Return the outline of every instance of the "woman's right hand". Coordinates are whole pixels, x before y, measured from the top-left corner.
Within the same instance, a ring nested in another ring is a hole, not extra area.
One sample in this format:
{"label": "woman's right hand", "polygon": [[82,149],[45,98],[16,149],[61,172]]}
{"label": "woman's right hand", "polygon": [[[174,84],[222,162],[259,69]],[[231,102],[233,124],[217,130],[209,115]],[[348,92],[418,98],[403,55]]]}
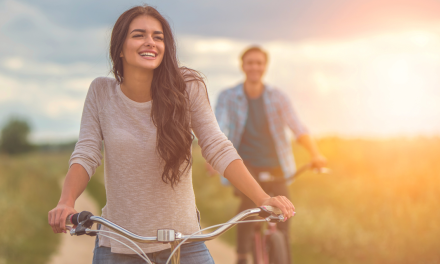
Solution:
{"label": "woman's right hand", "polygon": [[49,212],[48,217],[48,221],[52,228],[54,233],[59,233],[63,232],[66,233],[66,227],[65,223],[66,223],[67,216],[77,213],[77,212],[72,206],[64,204],[58,204],[55,208],[50,211]]}

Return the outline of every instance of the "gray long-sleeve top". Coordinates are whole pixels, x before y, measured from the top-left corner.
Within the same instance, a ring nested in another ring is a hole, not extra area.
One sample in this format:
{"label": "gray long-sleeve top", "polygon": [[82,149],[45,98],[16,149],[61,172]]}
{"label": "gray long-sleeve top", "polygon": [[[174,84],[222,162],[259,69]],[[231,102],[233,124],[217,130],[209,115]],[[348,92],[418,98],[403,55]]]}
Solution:
{"label": "gray long-sleeve top", "polygon": [[[190,234],[199,230],[199,226],[192,182],[192,174],[191,170],[182,176],[179,184],[172,189],[171,185],[163,182],[161,175],[163,170],[160,157],[156,154],[156,136],[157,130],[150,117],[152,101],[140,103],[127,98],[114,78],[100,77],[92,82],[86,98],[81,123],[80,136],[70,160],[70,166],[76,163],[82,165],[90,177],[94,174],[97,167],[101,165],[101,148],[104,141],[104,159],[105,183],[107,198],[106,206],[102,210],[102,216],[141,236],[157,236],[157,229],[173,229],[184,234]],[[197,137],[202,150],[202,155],[213,167],[223,175],[226,168],[232,161],[240,158],[232,144],[220,130],[208,100],[206,90],[200,82],[189,82],[187,86],[190,104],[191,127]],[[99,245],[110,247],[113,253],[134,254],[131,250],[112,240],[101,236]],[[169,244],[161,244],[137,244],[147,253],[155,252],[169,248]]]}

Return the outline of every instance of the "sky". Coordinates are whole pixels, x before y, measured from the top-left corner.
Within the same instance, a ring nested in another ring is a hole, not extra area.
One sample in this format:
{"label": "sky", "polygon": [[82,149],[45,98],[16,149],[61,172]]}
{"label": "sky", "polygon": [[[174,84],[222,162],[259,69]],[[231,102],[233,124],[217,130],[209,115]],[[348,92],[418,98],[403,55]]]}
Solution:
{"label": "sky", "polygon": [[219,92],[243,81],[239,58],[242,51],[249,45],[260,45],[269,52],[270,60],[265,82],[286,92],[301,119],[315,136],[377,137],[431,135],[440,135],[440,1],[436,0],[306,0],[280,0],[266,1],[258,0],[224,1],[196,0],[141,1],[29,0],[0,0],[0,127],[13,115],[28,119],[33,129],[32,140],[38,142],[73,140],[78,137],[82,109],[90,81],[99,76],[111,76],[108,55],[109,39],[114,22],[122,12],[135,5],[146,3],[156,7],[170,21],[177,39],[178,53],[181,64],[199,70],[206,75],[211,103],[214,108]]}

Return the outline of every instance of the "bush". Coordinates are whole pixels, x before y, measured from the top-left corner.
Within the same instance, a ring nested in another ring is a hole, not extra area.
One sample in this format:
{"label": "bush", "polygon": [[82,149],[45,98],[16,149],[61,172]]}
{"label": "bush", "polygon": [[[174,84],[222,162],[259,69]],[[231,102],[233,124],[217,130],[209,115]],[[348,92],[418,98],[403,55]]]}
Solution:
{"label": "bush", "polygon": [[30,151],[32,149],[32,145],[29,143],[28,138],[31,129],[28,123],[24,120],[13,117],[7,123],[1,131],[0,150],[8,154],[18,154]]}

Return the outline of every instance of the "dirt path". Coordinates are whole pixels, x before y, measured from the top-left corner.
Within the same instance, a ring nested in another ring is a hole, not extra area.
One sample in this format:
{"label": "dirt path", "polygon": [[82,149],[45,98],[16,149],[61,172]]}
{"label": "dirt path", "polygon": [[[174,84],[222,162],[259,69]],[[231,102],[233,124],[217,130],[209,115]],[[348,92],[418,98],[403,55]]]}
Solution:
{"label": "dirt path", "polygon": [[[58,251],[50,260],[49,264],[83,264],[92,263],[94,243],[94,237],[85,236],[71,237],[70,234],[61,234],[62,238]],[[234,248],[217,239],[211,241],[205,242],[216,263],[217,264],[230,264],[235,263],[235,257]],[[96,215],[100,215],[100,211],[93,199],[85,191],[77,200],[75,207],[84,210],[89,211]]]}
{"label": "dirt path", "polygon": [[[82,263],[80,264],[92,263],[94,243],[95,238],[88,236],[71,236],[67,233],[68,234],[62,234],[62,239],[57,252],[50,260],[49,264],[75,264]],[[88,195],[85,191],[77,200],[75,206],[76,208],[80,208],[82,210],[89,211],[96,215],[100,215],[100,211],[97,206],[93,199]]]}

